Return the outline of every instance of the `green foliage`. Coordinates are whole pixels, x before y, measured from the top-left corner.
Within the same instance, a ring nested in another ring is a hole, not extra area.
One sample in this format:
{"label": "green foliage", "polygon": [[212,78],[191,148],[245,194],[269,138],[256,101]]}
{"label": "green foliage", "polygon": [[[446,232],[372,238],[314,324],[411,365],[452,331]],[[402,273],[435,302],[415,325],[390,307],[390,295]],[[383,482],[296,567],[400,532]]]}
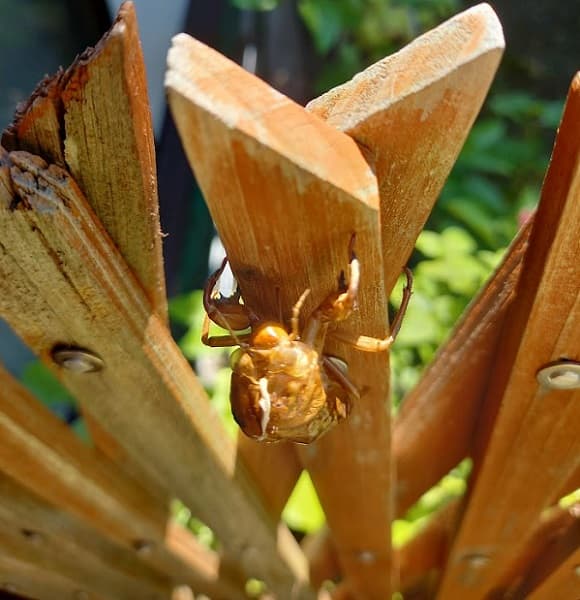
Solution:
{"label": "green foliage", "polygon": [[[500,260],[503,253],[502,248],[494,252],[478,247],[476,241],[467,230],[450,225],[440,233],[426,230],[420,234],[416,246],[413,295],[399,335],[391,353],[392,360],[394,405],[398,406],[404,394],[414,386],[426,364],[431,361],[437,349],[447,337],[453,325]],[[398,302],[402,292],[403,282],[401,277],[391,297]]]}
{"label": "green foliage", "polygon": [[307,472],[303,472],[297,483],[295,488],[287,503],[282,516],[285,521],[292,529],[306,533],[313,533],[320,529],[324,523],[325,519],[324,514],[320,505],[315,489]]}
{"label": "green foliage", "polygon": [[77,412],[76,402],[74,398],[43,363],[37,360],[26,365],[21,376],[21,382],[35,397],[58,417],[68,422],[75,434],[86,444],[91,440],[84,419]]}
{"label": "green foliage", "polygon": [[453,499],[463,495],[466,488],[466,480],[471,470],[471,461],[467,458],[441,480],[437,485],[423,495],[414,506],[410,508],[404,518],[395,520],[392,527],[393,545],[399,548],[412,538],[424,527],[430,516]]}
{"label": "green foliage", "polygon": [[232,4],[236,7],[242,10],[250,10],[265,11],[274,9],[279,4],[279,0],[231,0]]}

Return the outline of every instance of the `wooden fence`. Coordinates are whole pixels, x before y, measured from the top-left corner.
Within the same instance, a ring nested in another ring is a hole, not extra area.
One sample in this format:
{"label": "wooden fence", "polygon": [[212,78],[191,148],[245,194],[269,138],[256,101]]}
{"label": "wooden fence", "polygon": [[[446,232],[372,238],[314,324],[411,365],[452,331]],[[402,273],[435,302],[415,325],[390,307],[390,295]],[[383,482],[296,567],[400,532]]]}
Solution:
{"label": "wooden fence", "polygon": [[[345,358],[354,381],[366,390],[347,421],[309,446],[259,444],[241,436],[235,444],[225,432],[204,391],[169,334],[161,254],[153,140],[134,7],[124,4],[110,32],[67,70],[43,81],[3,136],[0,158],[0,314],[78,399],[95,446],[87,447],[4,370],[0,370],[0,589],[35,599],[191,598],[193,593],[224,599],[244,598],[247,577],[263,580],[270,598],[315,598],[323,580],[337,579],[333,598],[388,598],[398,589],[408,598],[471,599],[495,598],[574,599],[580,597],[580,506],[559,507],[558,500],[580,486],[580,300],[580,76],[574,78],[536,217],[525,226],[391,424],[387,354],[363,354],[336,343],[327,349]],[[303,109],[203,44],[183,35],[176,36],[168,57],[167,92],[182,142],[225,246],[246,303],[263,317],[276,317],[280,300],[285,317],[302,290],[311,288],[306,314],[327,295],[344,265],[347,241],[354,230],[362,269],[359,312],[344,324],[345,330],[385,337],[388,320],[385,301],[408,257],[484,99],[502,54],[503,38],[497,18],[486,4],[462,13]],[[475,462],[467,496],[441,509],[415,538],[395,552],[391,547],[390,524],[467,455]],[[326,515],[327,527],[300,547],[279,516],[303,468],[310,473]],[[216,533],[220,551],[209,550],[171,519],[170,501],[177,497]]]}

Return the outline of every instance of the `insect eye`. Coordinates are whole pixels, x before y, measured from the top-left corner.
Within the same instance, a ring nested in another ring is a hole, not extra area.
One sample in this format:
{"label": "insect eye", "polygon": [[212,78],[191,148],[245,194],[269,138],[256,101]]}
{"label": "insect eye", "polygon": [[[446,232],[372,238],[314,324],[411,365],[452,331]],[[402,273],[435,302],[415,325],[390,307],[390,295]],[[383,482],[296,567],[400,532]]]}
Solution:
{"label": "insect eye", "polygon": [[280,325],[276,323],[266,323],[258,328],[253,337],[252,343],[257,347],[265,349],[268,348],[272,348],[276,346],[282,341],[288,339],[288,332]]}

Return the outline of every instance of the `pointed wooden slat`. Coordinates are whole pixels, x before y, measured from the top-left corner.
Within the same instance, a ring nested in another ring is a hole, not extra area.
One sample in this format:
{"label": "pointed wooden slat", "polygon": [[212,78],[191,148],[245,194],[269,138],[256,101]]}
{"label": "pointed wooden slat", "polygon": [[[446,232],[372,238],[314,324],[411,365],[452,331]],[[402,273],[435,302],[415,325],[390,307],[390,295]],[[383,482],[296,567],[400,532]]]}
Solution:
{"label": "pointed wooden slat", "polygon": [[349,134],[361,147],[373,165],[378,179],[381,202],[381,233],[385,286],[390,294],[402,267],[412,252],[415,242],[452,167],[486,95],[502,55],[504,42],[501,26],[494,12],[488,4],[481,4],[460,14],[418,38],[400,51],[376,63],[346,83],[311,102],[307,108],[324,119],[331,125]]}
{"label": "pointed wooden slat", "polygon": [[39,566],[44,566],[52,571],[76,582],[78,590],[82,590],[106,597],[123,599],[144,598],[159,599],[170,598],[173,585],[168,578],[153,570],[142,563],[133,551],[119,547],[98,534],[91,526],[68,514],[46,503],[20,486],[4,475],[0,475],[0,552]]}
{"label": "pointed wooden slat", "polygon": [[580,254],[580,73],[573,81],[537,212],[515,299],[506,318],[506,326],[491,374],[488,391],[478,432],[479,440],[475,457],[474,483],[468,507],[451,554],[439,598],[461,597],[466,600],[486,597],[491,590],[503,585],[504,572],[511,574],[510,564],[532,534],[531,527],[555,494],[577,469],[580,455],[580,438],[577,425],[580,420],[580,390],[551,390],[540,386],[536,379],[536,372],[548,363],[566,358],[580,360],[580,263],[577,258]]}
{"label": "pointed wooden slat", "polygon": [[243,596],[241,591],[226,581],[218,584],[219,564],[217,556],[200,545],[191,534],[172,525],[169,534],[167,509],[139,485],[92,449],[80,442],[70,429],[39,403],[0,366],[0,468],[23,486],[54,505],[77,516],[102,534],[133,552],[139,547],[147,543],[148,552],[138,553],[138,557],[175,580],[214,597],[234,598]]}
{"label": "pointed wooden slat", "polygon": [[[152,312],[147,298],[98,222],[73,179],[66,172],[24,152],[1,155],[0,182],[0,229],[2,233],[0,260],[0,313],[18,334],[55,370],[72,393],[87,406],[102,426],[113,435],[137,464],[184,502],[211,527],[247,573],[265,580],[282,598],[296,588],[295,579],[307,574],[300,548],[288,538],[277,548],[277,530],[240,464],[236,464],[236,452],[202,388],[176,346],[162,320]],[[105,364],[102,372],[80,373],[56,367],[51,353],[57,344],[79,346],[99,355]]]}
{"label": "pointed wooden slat", "polygon": [[[285,318],[304,289],[312,289],[303,313],[307,314],[337,286],[337,275],[347,266],[348,244],[353,231],[357,233],[357,251],[362,267],[360,311],[343,325],[344,329],[382,337],[386,334],[387,318],[379,247],[376,179],[354,142],[207,47],[184,35],[178,35],[170,51],[167,84],[171,108],[192,167],[201,186],[247,304],[264,318],[278,318],[277,289]],[[366,355],[329,343],[330,352],[346,358],[354,382],[367,390],[348,421],[300,453],[311,473],[337,544],[346,574],[355,581],[361,597],[387,598],[390,592],[390,471],[383,466],[390,447],[389,412],[383,403],[387,393],[387,358],[384,354]]]}
{"label": "pointed wooden slat", "polygon": [[440,349],[418,383],[405,398],[395,421],[394,434],[394,449],[397,478],[395,494],[396,514],[400,516],[427,491],[472,451],[473,433],[500,335],[502,331],[505,315],[513,299],[532,223],[528,221],[508,250],[501,264],[465,312],[448,340]]}
{"label": "pointed wooden slat", "polygon": [[9,150],[27,150],[69,170],[146,292],[154,309],[162,319],[167,319],[167,312],[157,197],[157,185],[153,131],[147,93],[145,70],[133,2],[125,2],[110,30],[95,47],[82,54],[68,70],[42,82],[24,110],[20,112],[3,140]]}

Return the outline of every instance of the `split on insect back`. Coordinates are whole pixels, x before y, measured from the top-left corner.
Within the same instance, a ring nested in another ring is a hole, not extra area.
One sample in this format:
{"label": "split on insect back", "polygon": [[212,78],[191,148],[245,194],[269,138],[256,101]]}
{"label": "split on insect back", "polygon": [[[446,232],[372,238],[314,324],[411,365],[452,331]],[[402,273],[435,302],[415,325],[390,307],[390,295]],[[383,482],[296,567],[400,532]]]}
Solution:
{"label": "split on insect back", "polygon": [[[354,247],[356,235],[352,234],[349,246],[348,277],[341,273],[338,289],[330,293],[306,320],[303,329],[299,331],[299,317],[304,301],[311,290],[305,290],[293,307],[289,331],[282,322],[262,320],[250,307],[243,304],[239,288],[230,296],[222,296],[216,289],[227,262],[227,257],[218,270],[209,278],[204,291],[204,305],[206,313],[202,335],[203,344],[215,347],[239,346],[231,356],[232,374],[230,400],[234,418],[245,434],[254,439],[267,442],[288,441],[307,444],[315,440],[348,416],[353,403],[359,399],[359,391],[349,378],[346,363],[340,359],[324,353],[325,342],[329,336],[364,352],[382,352],[388,350],[394,341],[399,330],[411,295],[412,275],[410,269],[404,268],[407,280],[399,310],[393,322],[391,334],[383,340],[363,335],[353,336],[335,329],[329,330],[329,325],[348,319],[356,307],[362,266],[356,256]],[[228,331],[229,335],[209,337],[209,320]],[[250,328],[250,333],[236,333]]]}

